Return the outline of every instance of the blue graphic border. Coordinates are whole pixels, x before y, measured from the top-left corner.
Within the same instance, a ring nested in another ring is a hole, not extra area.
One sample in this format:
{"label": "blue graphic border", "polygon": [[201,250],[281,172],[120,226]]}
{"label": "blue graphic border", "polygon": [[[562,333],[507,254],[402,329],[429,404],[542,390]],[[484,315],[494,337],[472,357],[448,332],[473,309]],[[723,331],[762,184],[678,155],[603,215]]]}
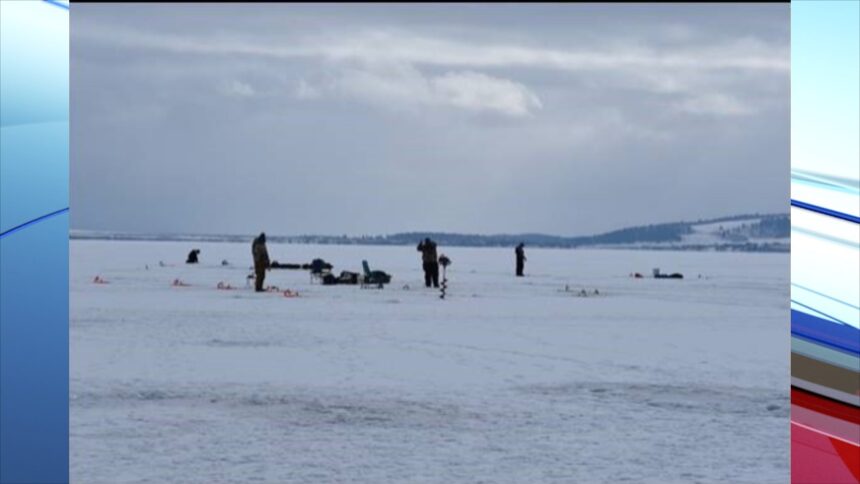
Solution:
{"label": "blue graphic border", "polygon": [[69,425],[68,250],[69,210],[68,205],[69,129],[69,4],[55,0],[45,0],[41,2],[0,2],[0,97],[0,241],[0,483],[45,484],[69,482]]}

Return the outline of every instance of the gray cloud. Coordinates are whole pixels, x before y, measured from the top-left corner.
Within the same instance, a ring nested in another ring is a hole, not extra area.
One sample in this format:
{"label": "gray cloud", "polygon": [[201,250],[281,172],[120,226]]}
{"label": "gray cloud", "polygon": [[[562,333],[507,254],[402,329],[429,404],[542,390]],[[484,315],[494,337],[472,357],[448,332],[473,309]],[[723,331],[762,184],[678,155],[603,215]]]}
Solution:
{"label": "gray cloud", "polygon": [[640,7],[635,5],[449,6],[396,7],[279,5],[137,6],[81,4],[72,17],[72,227],[140,231],[271,232],[369,233],[419,229],[497,232],[541,231],[574,235],[627,225],[742,212],[783,210],[788,196],[789,105],[788,6],[721,5]]}
{"label": "gray cloud", "polygon": [[313,86],[303,79],[299,81],[295,93],[299,99],[318,99],[325,93],[364,101],[379,107],[418,114],[420,110],[435,106],[444,106],[479,112],[485,111],[513,117],[530,115],[533,110],[541,109],[542,105],[537,95],[521,83],[472,71],[449,71],[437,76],[426,76],[409,64],[396,63],[362,68],[343,69],[337,76],[318,86]]}

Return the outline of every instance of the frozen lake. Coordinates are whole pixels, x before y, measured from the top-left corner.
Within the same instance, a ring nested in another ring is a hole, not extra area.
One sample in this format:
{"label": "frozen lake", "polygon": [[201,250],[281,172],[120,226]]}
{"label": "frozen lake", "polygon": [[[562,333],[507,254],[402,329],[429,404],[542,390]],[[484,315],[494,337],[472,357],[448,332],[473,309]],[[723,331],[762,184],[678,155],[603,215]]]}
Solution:
{"label": "frozen lake", "polygon": [[[360,271],[362,258],[395,277],[384,290],[310,284],[307,271],[270,270],[266,283],[300,291],[299,299],[248,290],[244,279],[251,264],[250,244],[71,240],[70,245],[70,427],[71,479],[80,483],[387,482],[789,482],[789,254],[769,254],[527,249],[526,278],[514,278],[513,249],[439,247],[450,259],[448,300],[439,300],[437,290],[424,289],[419,254],[414,247],[327,246],[268,244],[272,260],[303,263],[320,256],[340,270]],[[686,275],[684,280],[633,279],[632,271],[650,276],[653,267]],[[185,254],[193,247],[202,249],[200,265],[184,265]],[[600,291],[600,296],[578,297],[562,291],[565,287]],[[216,290],[219,280],[240,288],[232,291]],[[177,277],[191,287],[171,287]],[[96,274],[110,283],[93,284]]]}

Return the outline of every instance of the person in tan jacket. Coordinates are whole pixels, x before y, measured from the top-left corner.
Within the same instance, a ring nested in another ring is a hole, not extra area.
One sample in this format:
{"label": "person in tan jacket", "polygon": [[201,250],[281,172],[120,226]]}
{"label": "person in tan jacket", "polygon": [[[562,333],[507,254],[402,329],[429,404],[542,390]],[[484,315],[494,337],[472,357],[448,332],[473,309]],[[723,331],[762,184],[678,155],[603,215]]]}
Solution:
{"label": "person in tan jacket", "polygon": [[269,256],[267,251],[265,233],[261,233],[252,243],[252,253],[254,262],[255,276],[255,289],[258,293],[264,291],[264,287],[265,271],[269,268],[270,264]]}

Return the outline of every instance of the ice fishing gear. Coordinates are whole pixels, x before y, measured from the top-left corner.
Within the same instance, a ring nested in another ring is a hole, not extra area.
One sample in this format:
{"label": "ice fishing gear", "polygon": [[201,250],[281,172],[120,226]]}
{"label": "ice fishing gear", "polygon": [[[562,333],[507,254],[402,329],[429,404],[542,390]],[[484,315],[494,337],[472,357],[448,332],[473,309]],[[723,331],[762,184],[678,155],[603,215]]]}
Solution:
{"label": "ice fishing gear", "polygon": [[376,270],[371,270],[367,260],[362,260],[363,275],[359,278],[360,288],[374,287],[381,289],[385,286],[383,285],[390,283],[392,276],[384,271]]}
{"label": "ice fishing gear", "polygon": [[564,293],[571,294],[575,296],[580,297],[598,296],[601,294],[599,290],[595,288],[590,292],[584,288],[577,291],[569,286],[571,285],[566,284],[563,289],[559,289],[558,291]]}
{"label": "ice fishing gear", "polygon": [[657,279],[683,279],[683,274],[679,273],[666,274],[661,272],[659,268],[653,268],[653,277]]}
{"label": "ice fishing gear", "polygon": [[440,291],[440,299],[444,299],[446,294],[447,284],[446,270],[447,266],[451,264],[451,260],[443,254],[439,258],[439,263],[442,267],[442,279]]}

